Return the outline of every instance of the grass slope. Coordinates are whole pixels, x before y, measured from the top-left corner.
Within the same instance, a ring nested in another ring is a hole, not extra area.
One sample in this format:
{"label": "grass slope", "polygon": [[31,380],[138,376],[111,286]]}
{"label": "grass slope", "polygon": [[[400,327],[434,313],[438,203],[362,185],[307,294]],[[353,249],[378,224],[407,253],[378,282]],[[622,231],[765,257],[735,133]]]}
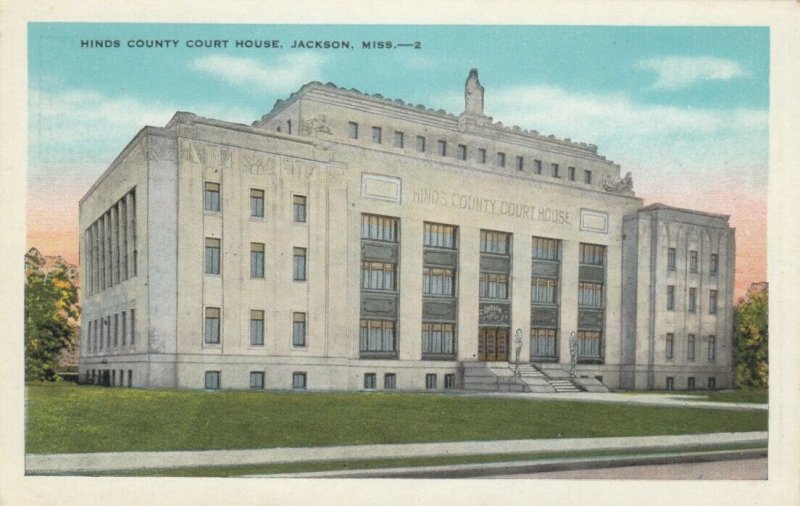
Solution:
{"label": "grass slope", "polygon": [[630,436],[767,430],[767,412],[732,412],[691,408],[673,408],[560,401],[541,401],[408,393],[218,392],[122,389],[67,385],[33,384],[27,387],[26,414],[27,420],[26,447],[27,453],[55,453],[291,447],[473,440]]}

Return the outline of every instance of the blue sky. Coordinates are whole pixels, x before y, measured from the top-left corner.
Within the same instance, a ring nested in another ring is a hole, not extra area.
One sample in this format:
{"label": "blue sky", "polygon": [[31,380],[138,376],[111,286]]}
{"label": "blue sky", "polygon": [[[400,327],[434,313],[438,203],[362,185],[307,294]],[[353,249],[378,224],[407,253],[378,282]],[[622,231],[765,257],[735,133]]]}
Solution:
{"label": "blue sky", "polygon": [[[599,146],[599,152],[634,174],[634,190],[649,203],[656,200],[679,206],[732,214],[754,220],[751,228],[759,228],[754,213],[737,205],[744,197],[755,198],[763,212],[767,185],[769,89],[769,29],[764,27],[445,26],[400,26],[101,24],[38,23],[29,25],[29,199],[56,198],[65,193],[81,195],[143,125],[163,126],[177,109],[248,125],[270,110],[276,99],[284,98],[310,80],[328,82],[459,114],[463,109],[463,85],[470,68],[478,68],[486,91],[484,111],[496,121]],[[290,49],[293,40],[348,40],[355,46],[352,50]],[[360,41],[421,42],[421,49],[362,50]],[[126,47],[129,40],[179,40],[177,47],[144,49]],[[277,40],[284,46],[279,49],[234,48],[235,40]],[[186,41],[229,40],[227,48],[187,48]],[[81,40],[119,40],[120,48],[81,48]],[[763,235],[746,236],[745,240],[763,242]],[[764,246],[752,256],[763,256]],[[765,265],[763,257],[750,260]]]}

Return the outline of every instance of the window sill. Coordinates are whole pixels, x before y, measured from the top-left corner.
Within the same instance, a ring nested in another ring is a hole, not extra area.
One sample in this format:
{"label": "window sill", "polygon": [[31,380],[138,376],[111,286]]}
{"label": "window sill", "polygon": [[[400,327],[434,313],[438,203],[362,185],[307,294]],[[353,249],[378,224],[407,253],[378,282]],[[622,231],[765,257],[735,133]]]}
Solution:
{"label": "window sill", "polygon": [[381,360],[383,359],[394,360],[398,359],[398,354],[396,351],[388,352],[369,352],[361,351],[358,358],[363,359]]}
{"label": "window sill", "polygon": [[422,353],[421,358],[422,360],[441,361],[452,361],[456,360],[456,353],[450,354],[440,354],[426,353]]}

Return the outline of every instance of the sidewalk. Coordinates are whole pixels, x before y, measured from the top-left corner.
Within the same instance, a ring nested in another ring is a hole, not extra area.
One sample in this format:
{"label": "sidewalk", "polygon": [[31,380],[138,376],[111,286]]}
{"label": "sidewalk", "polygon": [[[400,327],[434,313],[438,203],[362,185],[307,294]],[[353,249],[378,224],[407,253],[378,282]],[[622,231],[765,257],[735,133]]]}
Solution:
{"label": "sidewalk", "polygon": [[475,455],[606,450],[663,449],[703,445],[749,443],[763,443],[767,441],[767,432],[742,432],[660,436],[556,439],[514,440],[344,446],[297,448],[145,452],[118,452],[75,454],[26,455],[26,474],[66,474],[78,472],[99,472],[164,468],[290,463],[320,461]]}
{"label": "sidewalk", "polygon": [[653,406],[698,408],[740,411],[768,411],[768,404],[717,402],[697,400],[697,396],[674,394],[599,393],[590,393],[586,392],[574,393],[528,393],[468,392],[457,395],[489,397],[503,397],[520,399],[564,401],[623,404],[636,404]]}

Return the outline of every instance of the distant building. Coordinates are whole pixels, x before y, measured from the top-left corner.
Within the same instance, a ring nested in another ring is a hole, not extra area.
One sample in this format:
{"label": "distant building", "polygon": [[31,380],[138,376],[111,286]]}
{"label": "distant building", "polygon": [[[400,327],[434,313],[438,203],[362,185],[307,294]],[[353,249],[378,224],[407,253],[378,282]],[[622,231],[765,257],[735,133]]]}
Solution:
{"label": "distant building", "polygon": [[[144,127],[80,201],[83,317],[80,372],[84,381],[121,386],[244,389],[438,390],[453,388],[532,391],[568,390],[725,388],[731,385],[731,334],[735,236],[726,216],[655,205],[646,207],[634,193],[630,174],[620,178],[620,167],[597,154],[597,147],[496,123],[483,113],[484,90],[473,70],[465,84],[465,110],[459,116],[326,84],[309,82],[250,127],[178,112],[164,128]],[[577,376],[570,378],[570,337],[574,333]],[[513,374],[519,357],[521,375]]]}

